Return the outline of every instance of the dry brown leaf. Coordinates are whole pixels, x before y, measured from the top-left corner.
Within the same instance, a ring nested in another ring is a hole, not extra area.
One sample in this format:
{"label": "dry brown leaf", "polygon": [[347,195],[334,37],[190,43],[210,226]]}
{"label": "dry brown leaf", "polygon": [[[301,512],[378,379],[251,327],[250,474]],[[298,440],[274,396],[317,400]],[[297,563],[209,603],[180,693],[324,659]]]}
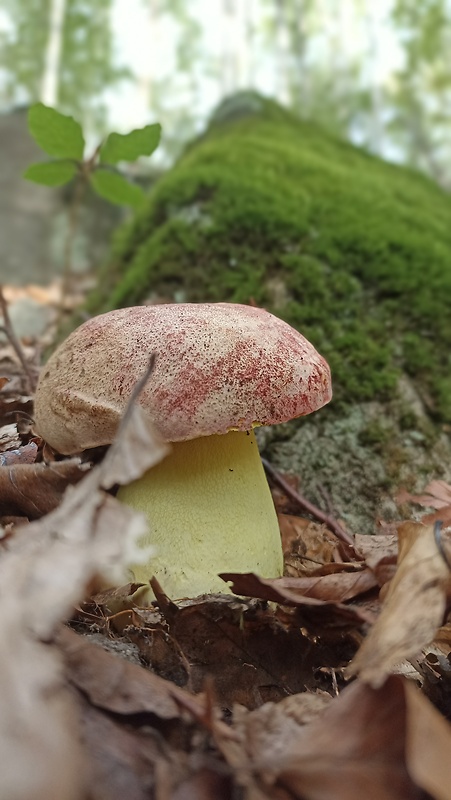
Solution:
{"label": "dry brown leaf", "polygon": [[356,547],[362,555],[365,560],[366,564],[372,568],[376,566],[381,559],[390,559],[397,556],[398,552],[398,536],[395,534],[386,534],[368,535],[356,534],[355,539]]}
{"label": "dry brown leaf", "polygon": [[[20,529],[9,539],[0,559],[0,635],[6,646],[0,649],[0,762],[2,766],[1,785],[2,797],[12,800],[80,800],[85,797],[85,775],[72,703],[62,687],[60,656],[48,643],[61,620],[65,618],[74,604],[82,598],[87,584],[97,572],[112,571],[123,574],[125,564],[130,563],[137,539],[145,532],[147,525],[142,518],[98,489],[107,468],[94,468],[76,487],[69,487],[60,506],[45,517]],[[153,460],[152,443],[145,441],[142,446]],[[119,435],[127,440],[127,427],[122,427]]]}
{"label": "dry brown leaf", "polygon": [[373,535],[369,536],[356,534],[356,547],[365,559],[365,563],[372,571],[380,587],[385,586],[388,582],[392,580],[396,572],[397,559],[398,553],[398,534]]}
{"label": "dry brown leaf", "polygon": [[433,638],[443,619],[446,602],[446,593],[449,580],[449,570],[437,548],[432,526],[407,522],[399,525],[399,551],[398,568],[386,595],[380,615],[350,666],[350,674],[358,674],[365,681],[376,687],[380,686],[393,669],[406,659],[416,656]]}
{"label": "dry brown leaf", "polygon": [[10,449],[19,449],[22,443],[18,432],[16,423],[11,423],[0,426],[0,452]]}
{"label": "dry brown leaf", "polygon": [[23,446],[20,446],[16,449],[9,449],[5,452],[0,453],[0,466],[10,466],[18,464],[33,464],[36,460],[38,452],[38,445],[32,441]]}
{"label": "dry brown leaf", "polygon": [[450,656],[451,652],[451,622],[444,625],[438,630],[434,639],[434,642],[436,645],[446,656]]}
{"label": "dry brown leaf", "polygon": [[435,512],[427,514],[422,517],[422,521],[426,523],[431,523],[440,520],[446,525],[451,524],[451,485],[441,480],[436,480],[431,482],[426,486],[424,495],[412,495],[403,489],[399,490],[396,500],[399,504],[408,503],[414,503],[427,508],[435,508]]}
{"label": "dry brown leaf", "polygon": [[294,798],[305,800],[361,800],[366,797],[375,800],[412,800],[423,797],[422,791],[428,791],[435,800],[451,800],[451,766],[449,756],[451,745],[451,728],[413,685],[396,676],[392,676],[377,690],[358,681],[349,687],[325,709],[321,717],[300,730],[283,754],[271,760],[267,748],[263,752],[263,758],[254,760],[253,766],[289,790]]}
{"label": "dry brown leaf", "polygon": [[[374,690],[358,681],[346,689],[340,696],[325,703],[320,713],[309,723],[302,725],[287,709],[285,715],[281,704],[270,704],[250,714],[242,712],[229,730],[216,721],[214,727],[214,736],[219,748],[234,771],[236,782],[245,788],[245,797],[273,798],[284,797],[301,800],[389,800],[420,800],[423,794],[410,775],[405,760],[406,739],[408,726],[404,686],[401,679],[392,676],[380,690]],[[292,698],[296,706],[298,696]]]}
{"label": "dry brown leaf", "polygon": [[435,800],[451,800],[451,763],[449,755],[451,751],[451,726],[417,688],[410,681],[404,681],[403,685],[406,699],[407,713],[406,758],[408,771],[415,783],[430,795]]}
{"label": "dry brown leaf", "polygon": [[0,516],[26,516],[30,519],[35,520],[55,509],[59,504],[68,485],[78,483],[85,474],[89,468],[89,464],[82,464],[79,458],[74,458],[50,464],[38,463],[29,464],[19,463],[8,466],[0,466]]}
{"label": "dry brown leaf", "polygon": [[[321,599],[314,595],[314,586],[318,586],[318,594],[329,594],[337,596],[340,594],[354,596],[368,590],[378,584],[370,570],[359,573],[341,573],[340,577],[344,577],[343,590],[337,589],[337,575],[325,576],[311,579],[291,578],[264,579],[252,573],[239,574],[235,573],[221,573],[220,577],[224,580],[232,583],[233,593],[247,596],[254,597],[289,606],[302,606],[328,610],[329,615],[332,607],[339,617],[340,615],[356,623],[374,621],[364,610],[351,606],[346,606],[341,600]],[[307,584],[313,594],[306,593]],[[326,583],[330,578],[329,589]],[[326,581],[325,585],[320,583]]]}
{"label": "dry brown leaf", "polygon": [[430,645],[423,649],[422,658],[415,662],[417,671],[416,680],[419,672],[423,680],[422,687],[427,696],[442,710],[445,715],[449,717],[449,695],[451,683],[451,625],[449,621],[439,629]]}
{"label": "dry brown leaf", "polygon": [[[369,568],[354,569],[350,571],[346,571],[343,564],[332,565],[331,574],[315,575],[308,577],[290,577],[275,579],[272,585],[277,591],[282,592],[286,602],[301,598],[313,598],[330,603],[343,603],[370,590],[378,585],[373,573]],[[235,591],[238,584],[233,577]],[[227,581],[232,578],[224,576]]]}
{"label": "dry brown leaf", "polygon": [[[79,713],[78,734],[83,748],[86,776],[86,783],[89,788],[89,793],[83,796],[82,800],[87,797],[91,800],[148,800],[153,797],[155,764],[160,756],[158,744],[155,740],[154,732],[143,734],[119,724],[114,718],[95,709],[79,694],[76,699]],[[31,794],[26,800],[34,798]]]}
{"label": "dry brown leaf", "polygon": [[119,716],[107,714],[94,707],[79,692],[81,738],[87,761],[89,793],[89,800],[149,800],[153,798],[176,800],[233,800],[232,776],[220,760],[198,754],[192,757],[180,748],[180,739],[190,738],[180,724],[175,732],[176,746],[166,740],[161,730],[153,726],[154,720],[148,716],[140,718],[125,718],[126,724]]}
{"label": "dry brown leaf", "polygon": [[[181,715],[179,698],[184,699],[185,691],[147,670],[111,654],[98,645],[67,629],[62,629],[58,635],[57,642],[63,653],[67,676],[72,684],[88,699],[92,705],[117,714],[130,715],[147,713],[156,715],[163,720],[172,720],[179,719]],[[199,715],[204,710],[199,704]],[[198,702],[195,698],[191,698],[192,703]]]}
{"label": "dry brown leaf", "polygon": [[[62,629],[58,637],[58,643],[63,652],[66,676],[76,690],[80,708],[81,736],[87,760],[89,795],[92,800],[146,800],[151,796],[187,797],[230,800],[230,777],[225,774],[224,766],[210,759],[207,766],[199,757],[192,759],[178,748],[192,726],[192,718],[204,720],[206,703],[138,665],[130,663],[67,629]],[[170,742],[172,730],[174,745]],[[191,794],[196,789],[200,794]]]}
{"label": "dry brown leaf", "polygon": [[224,771],[219,769],[215,771],[213,769],[204,767],[200,769],[194,774],[180,783],[172,793],[171,800],[231,800],[236,795],[232,786],[231,776]]}
{"label": "dry brown leaf", "polygon": [[250,712],[239,706],[234,708],[233,721],[233,728],[239,735],[243,748],[253,763],[275,763],[284,756],[287,749],[291,746],[293,738],[297,736],[302,726],[309,724],[315,719],[320,717],[332,701],[332,697],[324,692],[310,692],[306,691],[289,696],[276,703],[266,703],[258,709]]}
{"label": "dry brown leaf", "polygon": [[278,518],[285,560],[294,571],[294,574],[305,574],[319,565],[332,562],[336,556],[338,542],[337,538],[325,526],[299,516],[278,513]]}
{"label": "dry brown leaf", "polygon": [[410,502],[427,507],[438,509],[451,505],[451,486],[444,481],[440,480],[436,480],[429,483],[426,487],[423,495],[412,495],[402,488],[399,492],[396,499],[400,503]]}

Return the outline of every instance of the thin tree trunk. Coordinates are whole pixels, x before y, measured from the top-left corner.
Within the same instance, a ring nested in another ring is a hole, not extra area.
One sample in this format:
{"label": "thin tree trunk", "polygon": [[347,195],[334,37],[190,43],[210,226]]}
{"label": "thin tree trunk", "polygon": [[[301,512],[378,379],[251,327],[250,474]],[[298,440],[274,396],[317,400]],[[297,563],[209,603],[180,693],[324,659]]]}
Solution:
{"label": "thin tree trunk", "polygon": [[255,35],[254,0],[243,0],[244,4],[244,18],[243,22],[244,28],[244,48],[246,56],[243,68],[243,83],[247,88],[255,86]]}
{"label": "thin tree trunk", "polygon": [[49,19],[49,35],[45,54],[44,69],[41,86],[41,99],[44,104],[55,107],[58,103],[59,85],[59,78],[62,50],[64,22],[66,10],[66,0],[51,0]]}
{"label": "thin tree trunk", "polygon": [[276,92],[278,101],[283,104],[289,105],[291,100],[290,91],[291,78],[290,73],[291,68],[290,51],[289,24],[287,16],[286,0],[276,0],[275,5],[275,22],[276,44],[277,59],[276,66],[277,71],[276,80]]}
{"label": "thin tree trunk", "polygon": [[159,21],[160,9],[159,0],[148,0],[147,9],[147,28],[148,32],[147,55],[147,61],[144,73],[138,76],[137,82],[139,95],[141,96],[143,106],[155,112],[155,107],[159,101],[156,95],[156,85],[158,70],[159,48]]}
{"label": "thin tree trunk", "polygon": [[383,134],[382,112],[383,106],[383,96],[378,76],[379,39],[377,29],[377,23],[372,0],[366,0],[365,5],[365,18],[367,31],[368,43],[370,92],[371,100],[371,126],[369,140],[369,145],[372,151],[377,154],[381,154],[382,150]]}
{"label": "thin tree trunk", "polygon": [[237,42],[238,12],[236,0],[222,0],[222,57],[221,80],[221,90],[223,96],[230,94],[236,90],[238,86],[238,78],[239,68],[238,63]]}

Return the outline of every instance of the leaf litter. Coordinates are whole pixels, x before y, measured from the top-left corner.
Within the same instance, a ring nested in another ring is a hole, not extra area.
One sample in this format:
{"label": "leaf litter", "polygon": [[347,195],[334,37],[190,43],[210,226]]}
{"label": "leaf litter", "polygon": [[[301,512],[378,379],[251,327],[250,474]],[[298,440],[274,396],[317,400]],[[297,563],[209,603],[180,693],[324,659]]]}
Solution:
{"label": "leaf litter", "polygon": [[[259,800],[263,798],[311,800],[451,798],[450,750],[451,730],[443,712],[449,712],[451,625],[447,620],[449,581],[445,530],[440,549],[429,525],[409,522],[399,526],[399,554],[396,535],[355,536],[352,549],[324,525],[280,512],[287,571],[283,579],[265,580],[255,575],[224,575],[239,594],[211,596],[174,603],[157,587],[152,607],[142,608],[146,587],[127,583],[125,564],[136,558],[136,543],[144,531],[143,519],[120,504],[107,490],[140,474],[165,455],[165,448],[132,405],[116,442],[96,467],[83,453],[79,459],[62,459],[34,437],[31,425],[19,423],[32,409],[16,363],[0,393],[0,451],[13,461],[0,466],[0,486],[4,517],[14,513],[26,520],[6,538],[0,556],[0,628],[7,646],[0,649],[0,764],[0,796],[13,800],[115,800],[119,798],[169,800]],[[59,474],[59,488],[46,488],[46,474]],[[18,484],[17,499],[6,504],[8,484]],[[20,485],[18,467],[29,468],[30,477]],[[344,672],[359,674],[347,687]],[[98,591],[107,582],[123,586]],[[42,499],[47,493],[52,496],[48,509]],[[69,618],[73,631],[61,625]],[[135,664],[127,655],[133,646]]]}

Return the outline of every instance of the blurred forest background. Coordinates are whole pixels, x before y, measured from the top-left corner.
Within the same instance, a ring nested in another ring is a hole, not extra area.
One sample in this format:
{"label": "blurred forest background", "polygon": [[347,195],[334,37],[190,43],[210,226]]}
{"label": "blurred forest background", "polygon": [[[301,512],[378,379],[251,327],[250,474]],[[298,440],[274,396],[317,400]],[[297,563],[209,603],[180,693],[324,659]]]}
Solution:
{"label": "blurred forest background", "polygon": [[[175,160],[189,140],[203,130],[211,114],[223,98],[241,90],[254,89],[291,108],[304,119],[319,123],[327,130],[390,161],[405,164],[428,174],[448,192],[451,186],[451,0],[202,0],[0,0],[0,145],[3,159],[0,174],[0,238],[4,243],[0,282],[17,284],[49,281],[64,268],[71,189],[49,189],[25,182],[21,176],[28,165],[45,157],[27,133],[26,109],[37,100],[76,117],[82,124],[91,154],[103,136],[112,129],[122,133],[158,121],[163,127],[162,143],[154,156],[127,167],[130,176],[140,181],[145,189]],[[110,206],[87,193],[72,247],[72,265],[79,273],[94,270],[105,259],[113,233],[129,210]]]}
{"label": "blurred forest background", "polygon": [[108,129],[123,131],[157,120],[163,124],[164,138],[158,160],[167,166],[196,132],[200,131],[213,108],[223,97],[241,89],[254,88],[279,100],[307,118],[385,158],[424,170],[445,188],[451,189],[451,0],[231,0],[0,0],[0,110],[4,112],[40,100],[80,119],[94,142]]}

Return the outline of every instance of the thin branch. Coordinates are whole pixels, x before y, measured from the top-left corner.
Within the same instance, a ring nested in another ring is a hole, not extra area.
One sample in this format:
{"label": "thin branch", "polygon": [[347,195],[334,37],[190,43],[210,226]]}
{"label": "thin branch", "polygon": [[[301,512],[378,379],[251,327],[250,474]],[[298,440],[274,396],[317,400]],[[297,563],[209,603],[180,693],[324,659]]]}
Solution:
{"label": "thin branch", "polygon": [[316,519],[327,526],[342,541],[355,551],[355,544],[352,536],[339,524],[337,520],[327,514],[313,504],[291,487],[266,459],[262,458],[263,465],[267,474],[276,485],[283,490],[285,494],[303,510],[310,514]]}
{"label": "thin branch", "polygon": [[9,314],[8,305],[4,297],[2,284],[0,286],[0,307],[4,322],[4,326],[0,326],[0,330],[4,332],[15,352],[19,360],[24,372],[26,380],[26,391],[30,394],[36,389],[36,377],[31,369],[25,357],[21,344],[14,331]]}

